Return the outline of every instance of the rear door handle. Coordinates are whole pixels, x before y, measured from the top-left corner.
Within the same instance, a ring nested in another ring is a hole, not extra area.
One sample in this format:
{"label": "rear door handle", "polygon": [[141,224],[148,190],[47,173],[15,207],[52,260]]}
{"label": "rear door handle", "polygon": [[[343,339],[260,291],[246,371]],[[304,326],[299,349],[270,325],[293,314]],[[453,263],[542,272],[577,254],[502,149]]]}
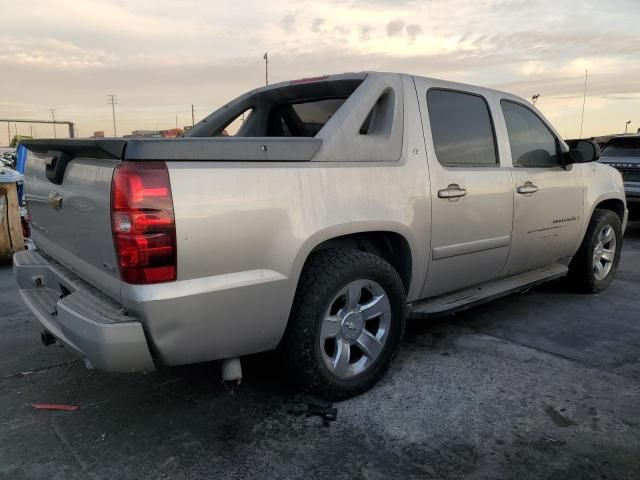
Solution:
{"label": "rear door handle", "polygon": [[528,180],[525,184],[517,187],[517,193],[526,195],[528,194],[532,194],[538,191],[538,187]]}
{"label": "rear door handle", "polygon": [[468,195],[466,189],[462,188],[457,184],[450,184],[446,189],[442,189],[438,191],[438,198],[454,199]]}

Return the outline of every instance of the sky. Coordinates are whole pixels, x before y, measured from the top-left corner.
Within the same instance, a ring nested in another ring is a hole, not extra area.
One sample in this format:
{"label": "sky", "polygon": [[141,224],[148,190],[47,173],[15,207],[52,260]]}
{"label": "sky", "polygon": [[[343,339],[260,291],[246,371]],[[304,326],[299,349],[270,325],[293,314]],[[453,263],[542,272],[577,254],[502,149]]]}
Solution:
{"label": "sky", "polygon": [[[274,82],[330,73],[369,70],[405,72],[501,89],[528,99],[539,92],[538,107],[566,139],[579,135],[586,69],[589,74],[582,136],[622,133],[627,119],[633,132],[640,126],[640,0],[321,0],[219,1],[171,0],[0,0],[0,117],[50,119],[53,108],[57,119],[75,121],[79,136],[88,136],[97,130],[114,133],[107,94],[117,94],[116,112],[118,135],[137,129],[166,129],[191,124],[191,104],[195,105],[196,121],[241,93],[264,84],[264,52],[269,51],[269,81]],[[53,127],[33,124],[37,138],[53,136]],[[0,124],[0,144],[7,144],[7,124]],[[18,133],[29,134],[31,126],[17,124]],[[58,126],[58,136],[66,135],[66,128]]]}

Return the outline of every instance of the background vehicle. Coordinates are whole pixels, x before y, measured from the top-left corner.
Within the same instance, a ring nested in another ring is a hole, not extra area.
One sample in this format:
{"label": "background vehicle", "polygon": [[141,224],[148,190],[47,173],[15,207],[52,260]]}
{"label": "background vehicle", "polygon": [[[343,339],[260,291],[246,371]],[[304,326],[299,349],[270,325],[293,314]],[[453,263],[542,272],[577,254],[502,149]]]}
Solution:
{"label": "background vehicle", "polygon": [[[173,365],[236,357],[280,347],[292,376],[304,387],[333,398],[366,391],[382,376],[399,349],[407,314],[427,318],[458,310],[569,273],[576,285],[586,291],[599,291],[609,285],[619,259],[626,209],[620,174],[605,165],[590,162],[598,158],[593,144],[582,141],[572,152],[535,108],[518,97],[489,89],[402,74],[366,73],[328,76],[282,83],[252,91],[211,114],[179,139],[36,140],[25,142],[30,151],[25,185],[37,252],[20,252],[13,259],[22,296],[49,333],[73,347],[94,367],[116,371],[149,370],[157,363]],[[235,136],[219,137],[238,118],[245,119]]]}
{"label": "background vehicle", "polygon": [[634,219],[640,219],[640,135],[626,135],[612,138],[602,152],[601,157],[601,162],[617,169],[621,172],[623,178],[626,197],[629,206],[630,216]]}
{"label": "background vehicle", "polygon": [[16,165],[16,153],[15,149],[0,149],[0,167],[15,169]]}

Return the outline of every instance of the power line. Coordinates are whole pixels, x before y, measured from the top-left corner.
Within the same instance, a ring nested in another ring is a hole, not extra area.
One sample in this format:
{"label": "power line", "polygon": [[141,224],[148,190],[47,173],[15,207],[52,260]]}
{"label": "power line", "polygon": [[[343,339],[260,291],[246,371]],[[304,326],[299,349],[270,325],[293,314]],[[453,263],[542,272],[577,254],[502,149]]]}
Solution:
{"label": "power line", "polygon": [[265,52],[263,58],[265,61],[265,84],[267,85],[269,84],[268,79],[268,52]]}
{"label": "power line", "polygon": [[115,106],[118,102],[117,97],[115,94],[108,94],[107,97],[107,103],[111,105],[112,107],[113,129],[114,133],[114,137],[118,136],[117,135],[116,122],[115,110]]}

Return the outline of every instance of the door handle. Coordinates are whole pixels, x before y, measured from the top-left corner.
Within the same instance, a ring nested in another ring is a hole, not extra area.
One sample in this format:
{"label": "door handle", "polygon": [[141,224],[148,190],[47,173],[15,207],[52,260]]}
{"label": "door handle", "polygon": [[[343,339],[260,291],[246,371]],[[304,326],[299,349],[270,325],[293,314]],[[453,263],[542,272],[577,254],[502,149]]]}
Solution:
{"label": "door handle", "polygon": [[462,188],[457,184],[450,184],[446,189],[442,189],[438,191],[438,198],[454,199],[468,195],[466,189]]}
{"label": "door handle", "polygon": [[517,193],[526,195],[528,194],[532,194],[538,191],[538,187],[528,180],[525,184],[517,187]]}

